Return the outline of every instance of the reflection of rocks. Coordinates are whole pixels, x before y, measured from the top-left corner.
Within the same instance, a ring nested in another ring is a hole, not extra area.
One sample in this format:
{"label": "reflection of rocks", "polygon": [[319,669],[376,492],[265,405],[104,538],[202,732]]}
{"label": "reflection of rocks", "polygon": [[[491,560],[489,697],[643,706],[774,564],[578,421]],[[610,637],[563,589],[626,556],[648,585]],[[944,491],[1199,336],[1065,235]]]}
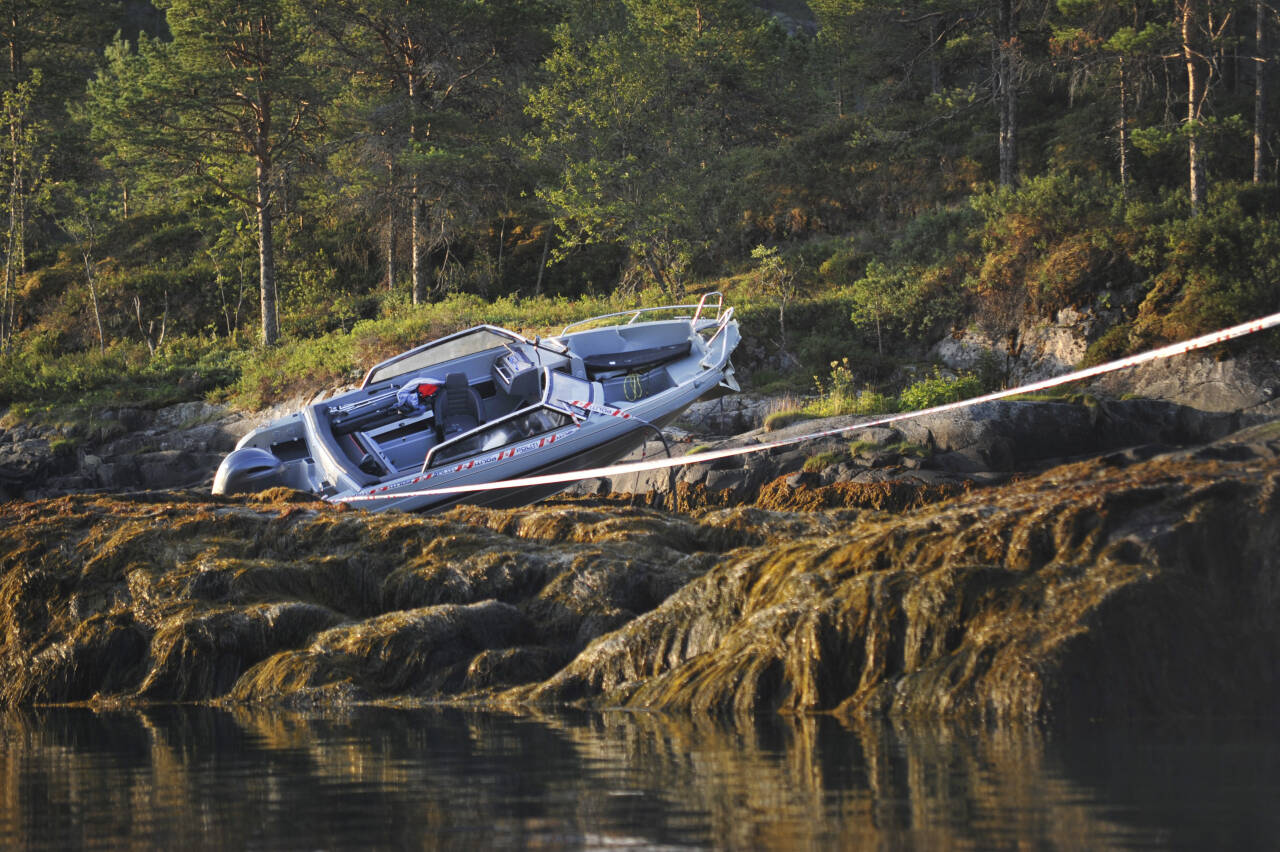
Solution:
{"label": "reflection of rocks", "polygon": [[691,517],[597,500],[502,511],[462,507],[436,518],[340,511],[279,492],[246,502],[200,496],[77,497],[0,505],[0,623],[0,695],[8,705],[36,702],[214,700],[324,704],[387,698],[477,698],[506,704],[580,702],[701,711],[832,711],[851,717],[1007,719],[1200,712],[1262,712],[1280,698],[1280,629],[1275,625],[1280,431],[1270,425],[1191,452],[1137,448],[988,486],[906,485],[897,479],[823,485],[821,472],[799,472],[767,483],[760,489],[787,510],[743,506],[696,510]]}
{"label": "reflection of rocks", "polygon": [[[1193,756],[1194,749],[1160,748],[1155,761],[1148,742],[1091,727],[1084,742],[1046,736],[1033,726],[991,730],[980,727],[861,725],[846,728],[830,718],[784,717],[741,722],[630,713],[532,715],[363,707],[322,714],[170,706],[129,712],[49,709],[5,716],[0,727],[0,773],[23,782],[8,785],[0,801],[0,820],[13,847],[76,846],[83,837],[107,840],[102,831],[125,830],[137,845],[183,848],[311,847],[620,848],[705,847],[736,849],[1097,848],[1168,845],[1170,837],[1212,847],[1215,839],[1273,837],[1268,782],[1242,786],[1275,752],[1233,751],[1231,761]],[[1221,785],[1231,792],[1230,824],[1210,809],[1169,806]]]}

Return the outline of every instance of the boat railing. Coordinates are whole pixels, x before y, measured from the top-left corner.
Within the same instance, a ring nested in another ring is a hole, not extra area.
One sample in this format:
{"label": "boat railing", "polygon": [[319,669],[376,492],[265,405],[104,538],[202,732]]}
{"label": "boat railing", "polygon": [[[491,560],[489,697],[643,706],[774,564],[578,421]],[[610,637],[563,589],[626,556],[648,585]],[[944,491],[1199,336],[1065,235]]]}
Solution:
{"label": "boat railing", "polygon": [[[712,366],[712,345],[725,334],[733,318],[734,310],[732,306],[719,313],[719,318],[714,332],[705,342],[705,355],[700,364],[703,368]],[[725,342],[721,342],[721,356],[724,355]]]}
{"label": "boat railing", "polygon": [[[522,435],[518,434],[502,434],[498,442],[487,446],[469,447],[456,456],[450,456],[450,453],[457,452],[460,447],[487,433],[500,434],[499,430],[522,419],[541,412],[562,415],[566,421],[572,417],[571,413],[558,405],[545,400],[541,400],[482,424],[470,430],[433,446],[427,451],[420,472],[425,473],[438,464],[452,464],[459,459],[490,450],[500,449],[513,441],[528,437],[535,437],[539,432]],[[445,461],[437,461],[443,457]]]}
{"label": "boat railing", "polygon": [[598,323],[605,325],[626,325],[633,324],[643,316],[660,312],[693,311],[689,315],[671,317],[675,319],[688,319],[695,328],[700,321],[720,321],[723,309],[723,295],[718,290],[703,295],[697,304],[655,306],[638,308],[591,317],[565,326],[561,333],[561,337],[575,329]]}

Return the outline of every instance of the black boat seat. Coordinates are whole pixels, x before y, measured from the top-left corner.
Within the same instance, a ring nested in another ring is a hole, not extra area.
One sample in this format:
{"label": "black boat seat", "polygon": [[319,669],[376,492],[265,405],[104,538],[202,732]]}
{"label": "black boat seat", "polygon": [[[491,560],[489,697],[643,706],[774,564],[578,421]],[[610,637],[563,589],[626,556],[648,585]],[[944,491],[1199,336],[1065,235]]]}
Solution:
{"label": "black boat seat", "polygon": [[589,375],[613,371],[644,371],[677,359],[688,354],[691,348],[691,340],[686,340],[669,345],[584,356],[583,362]]}
{"label": "black boat seat", "polygon": [[434,394],[433,403],[434,419],[442,441],[447,440],[479,426],[483,417],[480,396],[469,384],[465,374],[461,373],[451,373],[446,376],[444,386]]}

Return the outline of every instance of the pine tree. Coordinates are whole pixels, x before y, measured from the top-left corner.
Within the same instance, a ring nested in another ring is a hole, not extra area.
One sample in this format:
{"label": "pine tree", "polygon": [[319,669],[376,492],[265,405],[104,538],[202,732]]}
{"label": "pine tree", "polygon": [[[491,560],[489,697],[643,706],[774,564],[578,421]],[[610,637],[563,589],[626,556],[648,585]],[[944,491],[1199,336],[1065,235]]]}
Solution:
{"label": "pine tree", "polygon": [[632,263],[671,297],[679,297],[685,275],[742,216],[735,197],[753,163],[752,149],[773,140],[773,122],[786,90],[772,72],[784,37],[746,2],[728,2],[710,6],[678,0],[631,0],[615,4],[583,4],[576,19],[562,25],[556,33],[556,48],[546,67],[547,82],[531,96],[529,110],[540,124],[530,141],[536,156],[556,166],[558,176],[539,190],[570,245],[614,245],[626,251]]}
{"label": "pine tree", "polygon": [[432,0],[407,4],[399,0],[307,0],[314,19],[325,34],[328,54],[346,70],[340,132],[343,164],[352,171],[353,183],[374,199],[385,218],[385,250],[388,282],[393,281],[398,212],[408,208],[411,291],[414,304],[425,301],[428,292],[426,251],[443,247],[447,258],[452,237],[450,224],[461,208],[473,206],[485,182],[472,173],[478,163],[485,161],[499,125],[492,118],[494,105],[506,95],[508,72],[525,60],[518,48],[538,41],[535,22],[519,2]]}
{"label": "pine tree", "polygon": [[121,41],[108,51],[108,63],[89,89],[89,114],[98,140],[177,176],[192,177],[253,211],[258,231],[261,336],[264,345],[275,345],[278,335],[273,203],[280,188],[279,170],[304,147],[316,121],[321,93],[315,89],[313,71],[305,60],[311,30],[303,10],[288,0],[159,0],[173,37],[171,43],[141,36],[135,53]]}

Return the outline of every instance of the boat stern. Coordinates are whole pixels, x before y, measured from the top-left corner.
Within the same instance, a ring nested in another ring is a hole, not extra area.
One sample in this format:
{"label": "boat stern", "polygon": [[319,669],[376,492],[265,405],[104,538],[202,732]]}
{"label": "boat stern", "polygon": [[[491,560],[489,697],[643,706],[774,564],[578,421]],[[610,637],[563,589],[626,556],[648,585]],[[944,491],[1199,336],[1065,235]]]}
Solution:
{"label": "boat stern", "polygon": [[259,492],[278,487],[318,493],[321,489],[320,476],[299,414],[292,414],[246,434],[238,443],[236,448],[222,460],[214,477],[212,494],[227,495]]}

